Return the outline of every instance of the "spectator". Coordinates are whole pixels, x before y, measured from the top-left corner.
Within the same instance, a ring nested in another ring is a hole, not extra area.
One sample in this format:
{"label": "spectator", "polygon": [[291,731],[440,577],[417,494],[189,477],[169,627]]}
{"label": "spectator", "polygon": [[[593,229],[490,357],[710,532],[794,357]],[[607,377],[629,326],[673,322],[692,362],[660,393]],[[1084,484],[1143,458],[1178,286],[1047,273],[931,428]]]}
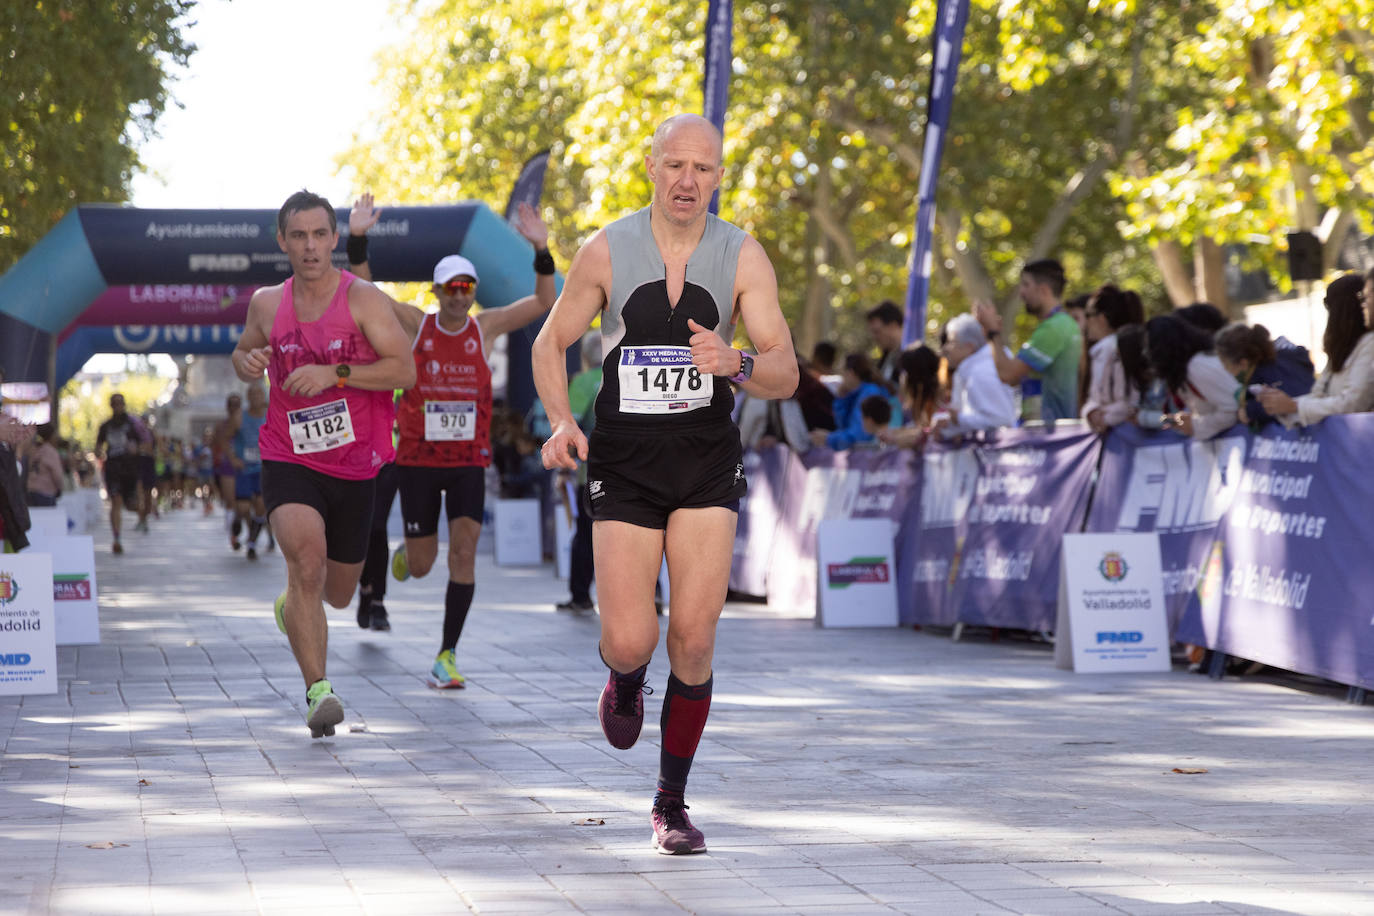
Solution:
{"label": "spectator", "polygon": [[810,363],[811,372],[830,392],[832,396],[838,392],[840,377],[835,368],[835,361],[838,356],[836,346],[830,341],[824,340],[817,343],[813,348]]}
{"label": "spectator", "polygon": [[873,395],[888,397],[888,392],[867,356],[858,352],[848,354],[844,361],[840,394],[834,404],[835,430],[830,432],[819,429],[810,431],[811,441],[818,446],[826,446],[836,451],[844,450],[859,442],[871,441],[873,437],[865,432],[859,407],[864,399]]}
{"label": "spectator", "polygon": [[941,379],[943,364],[937,352],[924,344],[913,344],[903,350],[899,363],[901,369],[899,396],[906,420],[901,427],[880,430],[877,437],[886,443],[906,448],[915,448],[921,446],[937,414],[944,389]]}
{"label": "spectator", "polygon": [[[1027,312],[1039,320],[1029,340],[1013,358],[1001,345],[990,349],[1000,378],[1005,384],[1021,387],[1023,421],[1043,420],[1047,422],[1078,417],[1078,373],[1082,351],[1081,334],[1076,323],[1059,305],[1065,284],[1064,269],[1056,260],[1043,259],[1027,263],[1023,269],[1018,290]],[[1002,316],[989,302],[975,303],[974,313],[987,332],[990,340],[997,340],[1002,330]]]}
{"label": "spectator", "polygon": [[877,370],[890,387],[896,389],[900,372],[899,360],[902,348],[904,313],[893,301],[885,300],[865,313],[869,335],[880,351],[880,356]]}
{"label": "spectator", "polygon": [[[830,394],[815,378],[811,377],[804,362],[798,356],[799,383],[797,392],[789,399],[759,399],[741,391],[735,396],[738,407],[737,421],[742,445],[747,449],[767,449],[781,443],[798,453],[804,453],[812,447],[810,428],[800,399],[803,385],[808,383],[825,395]],[[833,415],[829,422],[833,429]]]}
{"label": "spectator", "polygon": [[[19,552],[29,545],[26,533],[30,526],[30,519],[22,485],[19,477],[16,447],[23,446],[34,434],[33,428],[20,423],[17,419],[0,410],[0,536],[8,547],[9,552]],[[4,371],[0,366],[0,385],[4,380]]]}
{"label": "spectator", "polygon": [[[576,472],[559,471],[559,489],[565,495],[571,483],[576,504],[565,506],[567,511],[575,510],[575,526],[570,543],[569,600],[555,604],[556,610],[575,612],[590,611],[595,607],[590,591],[595,580],[595,568],[592,544],[593,528],[590,502],[587,490],[586,462],[581,462]],[[601,333],[597,329],[584,335],[579,346],[583,369],[569,382],[569,406],[583,434],[590,434],[595,424],[594,399],[599,390],[603,372]]]}
{"label": "spectator", "polygon": [[839,377],[835,376],[837,384],[835,390],[828,386],[824,378],[817,375],[815,370],[798,357],[799,373],[798,387],[792,398],[799,405],[808,432],[818,429],[831,430],[835,429],[835,422],[833,408]]}
{"label": "spectator", "polygon": [[1162,429],[1167,416],[1182,408],[1182,402],[1173,397],[1165,383],[1154,375],[1145,354],[1146,333],[1144,324],[1130,324],[1119,329],[1116,335],[1118,353],[1126,382],[1141,392],[1133,419],[1140,427],[1148,429]]}
{"label": "spectator", "polygon": [[1263,325],[1249,326],[1242,323],[1233,323],[1223,328],[1214,338],[1214,345],[1218,356],[1227,370],[1237,377],[1245,388],[1244,401],[1238,411],[1240,421],[1248,424],[1257,431],[1275,418],[1267,412],[1256,396],[1265,386],[1271,386],[1293,397],[1307,394],[1314,384],[1314,368],[1307,349],[1280,337],[1277,341],[1271,340],[1270,333]]}
{"label": "spectator", "polygon": [[1089,302],[1093,295],[1088,293],[1076,296],[1066,300],[1063,305],[1064,310],[1073,318],[1078,325],[1081,333],[1086,335],[1086,313]]}
{"label": "spectator", "polygon": [[1183,403],[1185,410],[1168,417],[1168,423],[1184,434],[1200,439],[1209,439],[1237,423],[1240,386],[1214,353],[1210,335],[1175,314],[1151,318],[1146,326],[1148,358],[1154,374],[1166,384],[1169,391]]}
{"label": "spectator", "polygon": [[1346,274],[1334,280],[1327,288],[1324,303],[1329,314],[1322,342],[1329,361],[1310,392],[1295,398],[1274,388],[1265,388],[1257,396],[1266,411],[1287,426],[1310,426],[1331,415],[1364,412],[1374,409],[1374,336],[1369,327],[1374,320],[1374,304],[1366,293],[1370,282],[1357,274]]}
{"label": "spectator", "polygon": [[1174,314],[1182,318],[1194,326],[1204,331],[1209,335],[1213,335],[1227,324],[1227,319],[1220,309],[1210,303],[1202,302],[1196,302],[1190,305],[1175,310]]}
{"label": "spectator", "polygon": [[873,445],[879,441],[879,432],[890,427],[893,414],[892,402],[888,397],[880,395],[872,395],[865,398],[860,405],[861,420],[864,431],[871,437]]}
{"label": "spectator", "polygon": [[1108,284],[1101,287],[1091,295],[1085,314],[1087,338],[1092,342],[1086,393],[1081,413],[1096,433],[1103,434],[1110,428],[1130,419],[1136,412],[1142,390],[1129,382],[1122,365],[1118,349],[1117,331],[1128,325],[1140,325],[1144,320],[1144,310],[1137,293]]}
{"label": "spectator", "polygon": [[999,379],[991,350],[1001,344],[988,341],[981,325],[972,314],[960,314],[949,322],[947,342],[943,352],[949,367],[953,370],[952,389],[948,412],[935,423],[944,438],[952,438],[977,430],[1015,425],[1017,418],[1016,391]]}
{"label": "spectator", "polygon": [[63,489],[64,474],[61,458],[55,443],[56,425],[50,422],[38,426],[35,439],[28,450],[26,490],[28,505],[32,507],[54,507]]}

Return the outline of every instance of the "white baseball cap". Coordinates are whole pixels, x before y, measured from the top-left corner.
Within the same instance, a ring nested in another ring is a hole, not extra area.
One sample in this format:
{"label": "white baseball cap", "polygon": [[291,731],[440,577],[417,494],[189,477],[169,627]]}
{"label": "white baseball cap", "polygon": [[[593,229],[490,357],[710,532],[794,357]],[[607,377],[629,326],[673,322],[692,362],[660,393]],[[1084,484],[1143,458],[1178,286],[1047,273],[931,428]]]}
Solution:
{"label": "white baseball cap", "polygon": [[478,279],[477,270],[471,261],[463,256],[454,254],[445,257],[439,261],[434,270],[434,283],[441,285],[460,275],[471,276],[474,281]]}

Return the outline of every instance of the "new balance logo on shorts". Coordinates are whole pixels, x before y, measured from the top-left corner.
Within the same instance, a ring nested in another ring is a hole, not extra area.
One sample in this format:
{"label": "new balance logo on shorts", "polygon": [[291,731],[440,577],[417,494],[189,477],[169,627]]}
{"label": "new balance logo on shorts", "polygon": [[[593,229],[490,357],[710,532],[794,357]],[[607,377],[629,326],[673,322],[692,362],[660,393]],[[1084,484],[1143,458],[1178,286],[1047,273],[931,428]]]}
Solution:
{"label": "new balance logo on shorts", "polygon": [[605,494],[602,488],[602,481],[598,480],[589,480],[588,485],[589,496],[593,500],[603,497]]}

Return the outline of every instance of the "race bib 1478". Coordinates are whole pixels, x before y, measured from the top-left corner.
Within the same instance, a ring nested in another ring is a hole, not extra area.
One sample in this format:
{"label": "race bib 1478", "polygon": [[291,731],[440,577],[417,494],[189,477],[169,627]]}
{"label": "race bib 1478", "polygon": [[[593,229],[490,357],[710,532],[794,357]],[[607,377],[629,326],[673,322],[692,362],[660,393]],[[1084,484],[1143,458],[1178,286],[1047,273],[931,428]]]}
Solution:
{"label": "race bib 1478", "polygon": [[618,371],[620,394],[620,411],[624,413],[665,414],[691,411],[709,405],[713,395],[713,376],[701,373],[692,363],[690,347],[673,346],[622,347]]}

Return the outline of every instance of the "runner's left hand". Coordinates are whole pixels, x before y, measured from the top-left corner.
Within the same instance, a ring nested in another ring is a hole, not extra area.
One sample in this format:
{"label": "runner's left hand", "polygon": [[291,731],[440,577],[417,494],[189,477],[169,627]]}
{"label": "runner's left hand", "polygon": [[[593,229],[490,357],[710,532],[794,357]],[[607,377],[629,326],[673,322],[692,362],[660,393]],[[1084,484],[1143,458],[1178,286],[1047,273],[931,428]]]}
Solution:
{"label": "runner's left hand", "polygon": [[740,371],[741,357],[713,331],[688,318],[688,327],[693,333],[689,340],[692,362],[703,374],[731,377]]}
{"label": "runner's left hand", "polygon": [[377,223],[383,211],[379,208],[374,207],[374,198],[371,192],[364,192],[355,202],[349,213],[349,234],[359,236],[365,236],[370,228]]}
{"label": "runner's left hand", "polygon": [[303,397],[312,397],[336,385],[338,376],[334,366],[303,365],[292,371],[282,382],[282,389],[290,394]]}
{"label": "runner's left hand", "polygon": [[517,212],[513,221],[514,228],[538,250],[547,248],[549,232],[547,226],[534,208],[527,203],[521,202],[517,208]]}

